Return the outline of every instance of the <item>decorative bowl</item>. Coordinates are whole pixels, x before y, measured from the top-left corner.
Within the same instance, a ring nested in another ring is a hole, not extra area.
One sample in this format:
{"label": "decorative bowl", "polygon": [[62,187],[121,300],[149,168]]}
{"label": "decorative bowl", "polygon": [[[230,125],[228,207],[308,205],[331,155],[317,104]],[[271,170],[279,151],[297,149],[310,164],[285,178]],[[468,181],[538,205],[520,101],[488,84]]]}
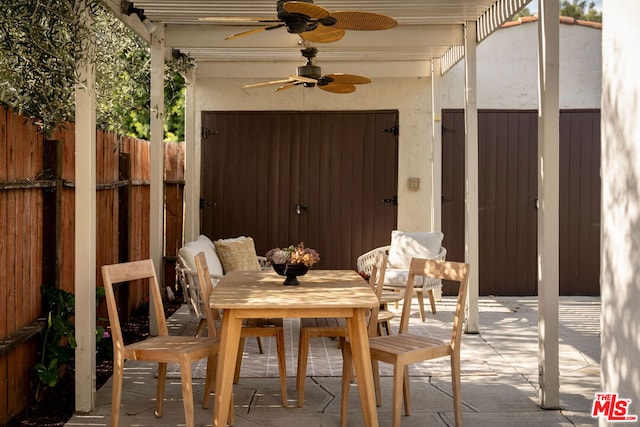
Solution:
{"label": "decorative bowl", "polygon": [[287,278],[285,280],[282,285],[289,286],[299,285],[298,277],[306,274],[309,268],[309,267],[303,264],[272,264],[274,271],[278,274]]}

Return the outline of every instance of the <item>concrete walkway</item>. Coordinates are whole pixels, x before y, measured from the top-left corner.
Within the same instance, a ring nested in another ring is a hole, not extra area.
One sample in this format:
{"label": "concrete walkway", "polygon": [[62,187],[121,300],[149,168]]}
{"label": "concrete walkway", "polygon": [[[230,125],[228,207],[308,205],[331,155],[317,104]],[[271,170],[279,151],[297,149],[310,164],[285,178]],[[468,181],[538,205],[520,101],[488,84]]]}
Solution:
{"label": "concrete walkway", "polygon": [[[538,405],[538,377],[537,298],[501,297],[480,299],[480,334],[463,336],[462,367],[463,421],[466,426],[572,426],[597,425],[597,420],[590,416],[595,393],[600,391],[600,298],[574,297],[560,299],[560,358],[561,410],[543,410]],[[247,343],[240,382],[234,386],[236,426],[288,426],[323,427],[339,425],[340,397],[340,371],[327,375],[327,364],[339,365],[340,351],[329,340],[309,363],[318,375],[307,377],[304,408],[296,408],[295,371],[295,348],[288,348],[289,396],[290,408],[280,407],[279,385],[275,374],[264,375],[265,362],[249,363],[259,359],[253,343]],[[154,417],[155,365],[128,361],[119,426],[170,426],[185,425],[179,378],[168,379],[163,418]],[[447,359],[442,358],[442,363],[412,370],[412,416],[402,416],[402,427],[453,426],[450,374]],[[110,381],[97,392],[97,408],[91,415],[75,415],[66,426],[109,426],[111,386]],[[420,322],[416,310],[410,325],[431,331],[446,330],[453,317],[454,300],[446,297],[437,306],[437,315],[429,314],[425,323]],[[391,380],[382,363],[383,406],[378,409],[380,426],[389,426],[391,422]],[[203,380],[196,378],[194,382],[196,426],[211,426],[213,410],[201,407]],[[190,334],[195,328],[196,322],[183,308],[170,319],[172,334]],[[348,426],[362,426],[357,386],[352,385]],[[296,331],[290,333],[294,345]]]}

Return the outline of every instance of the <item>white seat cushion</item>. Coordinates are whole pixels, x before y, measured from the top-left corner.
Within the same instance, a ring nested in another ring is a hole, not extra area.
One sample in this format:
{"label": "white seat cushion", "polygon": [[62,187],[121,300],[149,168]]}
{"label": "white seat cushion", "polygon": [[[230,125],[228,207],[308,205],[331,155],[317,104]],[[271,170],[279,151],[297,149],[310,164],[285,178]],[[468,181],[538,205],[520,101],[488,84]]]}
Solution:
{"label": "white seat cushion", "polygon": [[213,242],[206,236],[204,235],[199,235],[197,241],[198,241],[207,245],[213,248],[214,246]]}
{"label": "white seat cushion", "polygon": [[[406,287],[408,277],[409,269],[391,268],[387,268],[385,274],[384,285],[388,286],[397,287]],[[423,277],[419,275],[416,279],[415,286],[421,286],[423,282]]]}
{"label": "white seat cushion", "polygon": [[[204,252],[209,272],[210,274],[222,276],[223,274],[223,268],[220,260],[213,245],[209,245],[203,239],[198,239],[198,240],[186,243],[184,248],[189,248],[196,251],[191,258],[191,263],[194,263],[194,256],[201,252]],[[193,271],[196,272],[195,264],[193,264]],[[192,267],[189,266],[190,270]],[[184,260],[188,262],[190,261]]]}
{"label": "white seat cushion", "polygon": [[404,232],[397,230],[393,230],[391,238],[391,245],[389,251],[388,265],[392,268],[409,268],[412,258],[424,258],[431,259],[436,258],[440,250],[443,238],[443,233],[439,232]]}

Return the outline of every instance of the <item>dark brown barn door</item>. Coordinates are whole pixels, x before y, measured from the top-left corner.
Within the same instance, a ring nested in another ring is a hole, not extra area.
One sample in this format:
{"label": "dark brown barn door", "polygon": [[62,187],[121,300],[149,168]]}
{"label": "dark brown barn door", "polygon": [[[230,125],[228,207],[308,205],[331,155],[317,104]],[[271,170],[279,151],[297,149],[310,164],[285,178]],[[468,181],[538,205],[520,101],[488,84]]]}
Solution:
{"label": "dark brown barn door", "polygon": [[592,110],[562,112],[560,116],[560,224],[560,290],[562,295],[600,295],[599,277],[600,273],[600,251],[601,191],[600,168],[601,161],[600,140],[600,112]]}
{"label": "dark brown barn door", "polygon": [[[479,277],[480,295],[535,295],[537,291],[536,265],[537,237],[537,113],[533,111],[480,111],[478,115],[479,150],[479,248],[480,254]],[[560,289],[561,295],[599,295],[599,226],[600,222],[599,135],[599,111],[565,111],[560,116]],[[464,166],[464,111],[443,111],[443,147],[442,228],[445,235],[444,245],[448,250],[448,259],[464,259]]]}
{"label": "dark brown barn door", "polygon": [[375,247],[388,244],[391,230],[395,228],[397,220],[396,206],[381,201],[395,195],[397,190],[397,137],[391,132],[384,132],[398,124],[398,111],[375,111],[367,112],[203,112],[202,172],[201,195],[203,200],[201,231],[213,239],[243,235],[253,236],[258,254],[263,254],[272,247],[293,244],[301,241],[319,251],[321,257],[320,268],[354,269],[357,256]]}

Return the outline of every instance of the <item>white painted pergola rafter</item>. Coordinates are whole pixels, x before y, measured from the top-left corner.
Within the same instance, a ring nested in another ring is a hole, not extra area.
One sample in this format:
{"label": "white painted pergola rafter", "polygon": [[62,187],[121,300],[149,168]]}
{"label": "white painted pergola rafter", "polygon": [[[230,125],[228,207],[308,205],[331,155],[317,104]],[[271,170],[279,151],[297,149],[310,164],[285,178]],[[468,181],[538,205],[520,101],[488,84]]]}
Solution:
{"label": "white painted pergola rafter", "polygon": [[[89,413],[95,406],[95,263],[95,108],[92,118],[85,108],[95,103],[95,92],[79,88],[76,95],[79,103],[77,122],[84,125],[76,127],[77,156],[76,237],[76,258],[75,290],[79,303],[76,310],[77,324],[84,325],[76,331],[79,345],[76,353],[78,371],[76,377],[76,411]],[[468,133],[466,144],[468,150],[466,171],[468,216],[466,220],[467,236],[467,261],[471,263],[476,279],[471,281],[467,332],[478,332],[478,270],[477,107],[475,97],[475,62],[475,47],[530,0],[499,0],[492,3],[477,20],[461,19],[454,31],[461,35],[466,31],[465,41],[448,44],[448,51],[421,60],[431,65],[433,94],[439,93],[438,78],[465,56],[465,45],[467,56],[465,98]],[[220,32],[220,28],[204,28],[201,23],[180,33],[177,26],[166,27],[162,21],[155,22],[157,29],[152,33],[133,16],[125,16],[120,11],[120,1],[106,0],[105,4],[113,11],[115,15],[150,43],[152,63],[151,92],[151,181],[150,253],[158,272],[162,271],[163,219],[162,121],[164,104],[163,93],[163,73],[166,48],[204,38],[188,36],[196,32]],[[554,408],[559,393],[553,381],[554,370],[553,343],[557,344],[557,282],[557,259],[555,262],[553,227],[545,227],[557,220],[558,213],[555,209],[553,187],[557,186],[552,163],[545,163],[545,181],[540,184],[543,210],[540,220],[543,230],[539,252],[549,249],[549,255],[539,254],[540,268],[547,272],[538,285],[545,293],[540,299],[541,313],[541,405]],[[185,236],[189,239],[199,234],[199,180],[200,160],[195,101],[197,74],[195,70],[187,74],[188,87],[185,119],[186,159],[185,187],[186,207]],[[539,42],[541,54],[541,72],[545,90],[541,90],[540,135],[541,156],[553,157],[558,142],[557,127],[553,136],[554,120],[546,120],[550,116],[557,115],[557,70],[549,72],[548,67],[553,67],[553,59],[549,56],[556,48],[549,50],[549,46],[558,46],[557,33],[550,28],[559,25],[557,19],[545,20],[545,14],[541,14],[540,25],[543,36]],[[557,0],[540,0],[540,6],[549,16],[558,14]],[[439,162],[439,130],[434,126],[431,138],[434,145],[432,161]],[[441,115],[439,101],[432,99],[432,122],[436,123]],[[439,190],[434,189],[432,196],[432,210],[441,213]],[[157,4],[188,8],[190,4],[175,0],[158,0]],[[444,25],[433,37],[445,37],[454,27]],[[434,167],[434,188],[441,184],[440,168]],[[79,161],[92,166],[88,172],[79,170]],[[468,0],[484,7],[486,0]],[[93,141],[92,147],[84,147],[83,141]],[[94,220],[84,221],[78,219],[89,215]],[[195,45],[194,50],[208,48],[201,42],[202,46]],[[407,35],[418,28],[401,30]],[[228,62],[223,65],[231,69],[233,62]],[[439,223],[439,219],[431,222],[433,228]],[[144,4],[152,4],[154,0],[144,0]],[[422,34],[422,40],[429,39]],[[204,64],[197,64],[199,70]]]}

